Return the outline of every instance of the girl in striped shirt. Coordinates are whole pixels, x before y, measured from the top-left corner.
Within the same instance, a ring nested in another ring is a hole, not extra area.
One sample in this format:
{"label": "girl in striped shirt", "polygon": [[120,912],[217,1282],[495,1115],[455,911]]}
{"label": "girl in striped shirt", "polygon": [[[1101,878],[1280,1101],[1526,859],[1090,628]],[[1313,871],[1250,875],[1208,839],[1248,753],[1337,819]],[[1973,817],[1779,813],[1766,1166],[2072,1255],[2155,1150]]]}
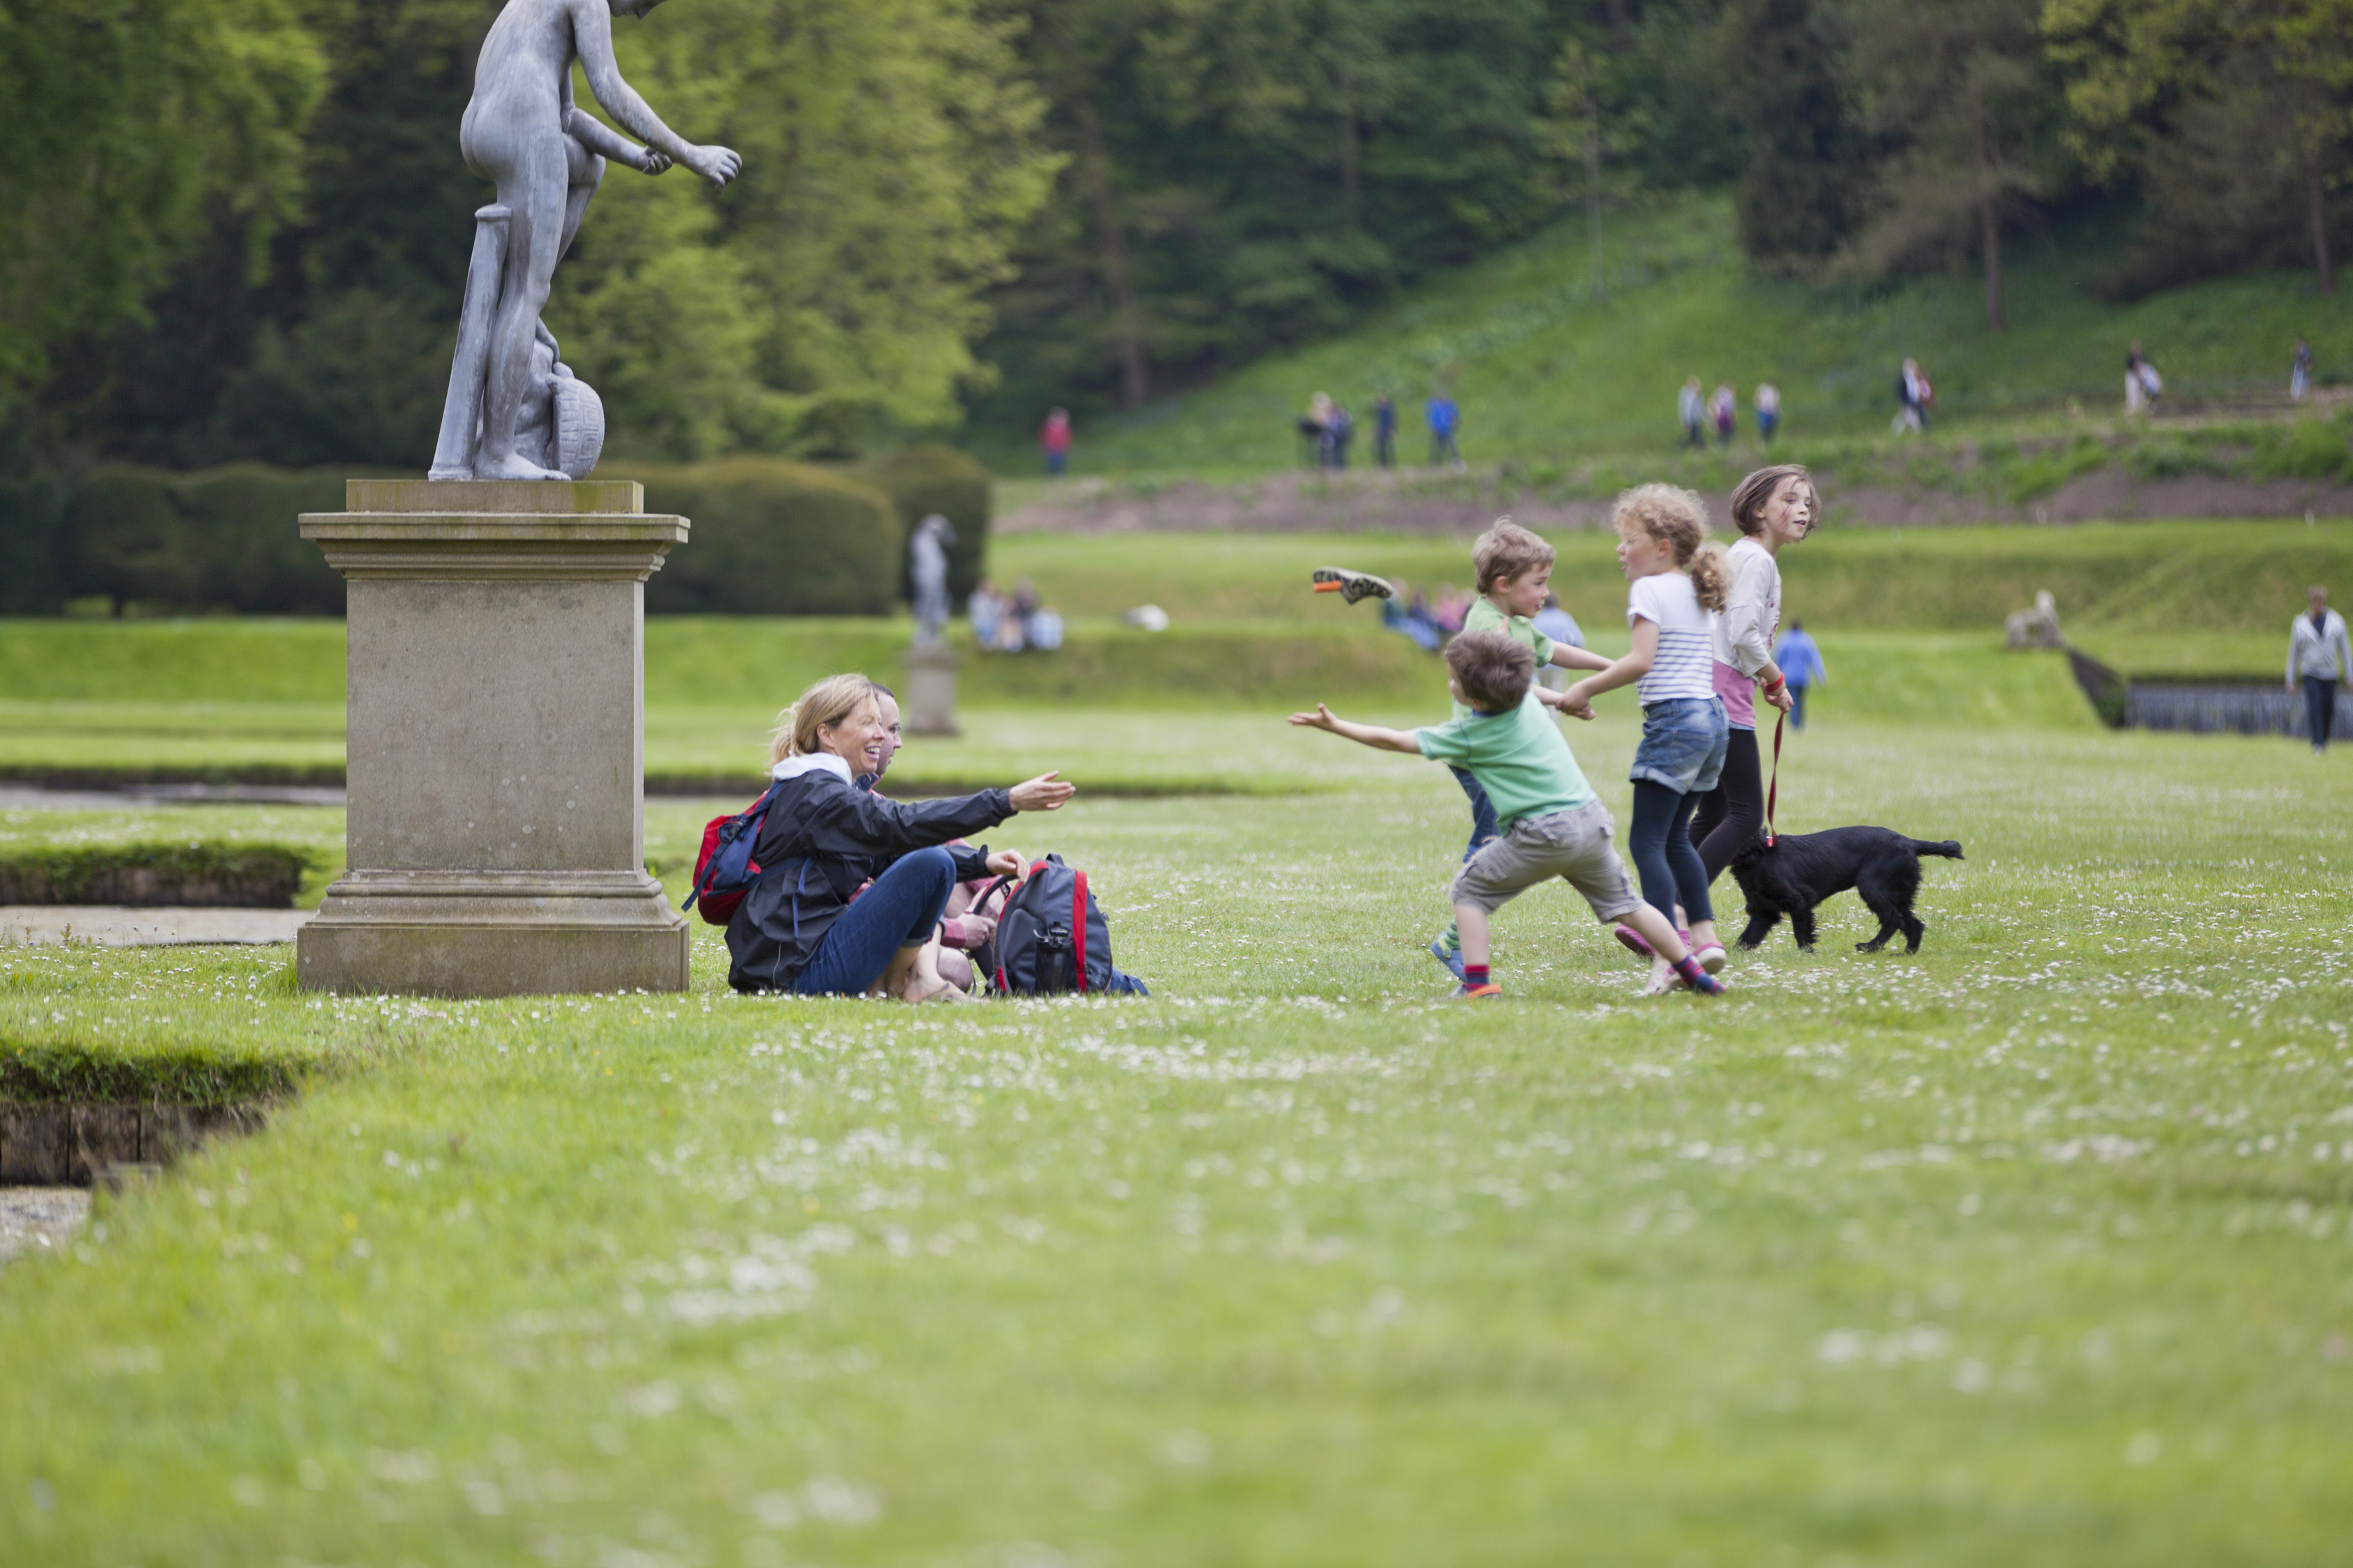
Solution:
{"label": "girl in striped shirt", "polygon": [[[1688,835],[1688,825],[1698,796],[1716,787],[1727,752],[1727,721],[1714,684],[1715,616],[1725,605],[1730,580],[1720,552],[1703,548],[1708,531],[1704,504],[1696,493],[1667,484],[1645,484],[1621,494],[1613,510],[1619,559],[1630,585],[1628,614],[1633,648],[1626,657],[1571,687],[1559,704],[1564,710],[1588,717],[1593,695],[1636,682],[1645,724],[1632,766],[1633,806],[1628,846],[1646,900],[1681,928],[1688,921],[1687,944],[1710,974],[1722,970],[1726,955],[1715,932],[1706,871]],[[1654,959],[1650,994],[1674,988],[1681,982],[1632,929],[1620,926],[1619,940]]]}

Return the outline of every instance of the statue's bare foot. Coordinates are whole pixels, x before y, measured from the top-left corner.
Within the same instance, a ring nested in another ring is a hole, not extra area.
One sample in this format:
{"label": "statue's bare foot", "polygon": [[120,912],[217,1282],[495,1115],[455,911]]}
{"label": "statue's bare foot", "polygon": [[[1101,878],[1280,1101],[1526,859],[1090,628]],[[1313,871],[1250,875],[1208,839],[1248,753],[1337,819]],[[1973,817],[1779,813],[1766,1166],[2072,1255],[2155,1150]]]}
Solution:
{"label": "statue's bare foot", "polygon": [[475,468],[476,479],[490,479],[566,480],[569,476],[558,470],[543,468],[513,453],[501,459],[478,458]]}

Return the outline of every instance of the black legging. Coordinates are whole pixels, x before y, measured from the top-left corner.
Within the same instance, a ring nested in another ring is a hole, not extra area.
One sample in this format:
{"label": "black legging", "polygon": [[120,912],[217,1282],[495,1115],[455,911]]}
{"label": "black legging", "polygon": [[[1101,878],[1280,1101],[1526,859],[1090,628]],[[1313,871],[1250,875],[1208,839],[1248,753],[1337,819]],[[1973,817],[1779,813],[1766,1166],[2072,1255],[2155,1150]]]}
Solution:
{"label": "black legging", "polygon": [[1698,797],[1678,793],[1648,779],[1633,782],[1633,805],[1628,843],[1644,898],[1673,925],[1676,903],[1683,906],[1687,923],[1713,920],[1705,870],[1686,829]]}
{"label": "black legging", "polygon": [[1729,732],[1726,755],[1717,786],[1701,797],[1689,826],[1708,882],[1712,884],[1741,849],[1753,839],[1765,821],[1765,803],[1757,731],[1734,727]]}

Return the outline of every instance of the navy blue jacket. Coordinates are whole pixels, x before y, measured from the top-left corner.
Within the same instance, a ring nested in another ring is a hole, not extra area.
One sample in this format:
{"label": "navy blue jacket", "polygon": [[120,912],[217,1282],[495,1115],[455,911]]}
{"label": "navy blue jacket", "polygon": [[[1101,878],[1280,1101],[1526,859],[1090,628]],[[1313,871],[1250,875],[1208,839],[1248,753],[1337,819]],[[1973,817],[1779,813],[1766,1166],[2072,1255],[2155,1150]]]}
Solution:
{"label": "navy blue jacket", "polygon": [[[816,767],[786,781],[766,815],[752,858],[763,869],[731,921],[726,934],[732,958],[730,983],[737,991],[788,990],[860,887],[911,850],[941,845],[987,830],[1015,814],[1008,790],[997,787],[963,797],[901,803],[860,790],[831,769]],[[950,847],[959,880],[985,878],[987,847]]]}

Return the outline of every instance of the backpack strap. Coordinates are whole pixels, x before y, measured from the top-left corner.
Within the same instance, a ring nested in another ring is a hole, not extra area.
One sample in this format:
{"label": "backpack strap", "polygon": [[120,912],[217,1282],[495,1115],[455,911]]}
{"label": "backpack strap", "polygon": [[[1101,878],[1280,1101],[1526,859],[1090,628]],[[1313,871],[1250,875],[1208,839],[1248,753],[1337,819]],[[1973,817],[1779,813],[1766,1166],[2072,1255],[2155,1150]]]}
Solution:
{"label": "backpack strap", "polygon": [[1083,994],[1087,991],[1086,952],[1086,909],[1089,898],[1087,876],[1082,869],[1074,872],[1075,882],[1071,927],[1073,937],[1077,990]]}

